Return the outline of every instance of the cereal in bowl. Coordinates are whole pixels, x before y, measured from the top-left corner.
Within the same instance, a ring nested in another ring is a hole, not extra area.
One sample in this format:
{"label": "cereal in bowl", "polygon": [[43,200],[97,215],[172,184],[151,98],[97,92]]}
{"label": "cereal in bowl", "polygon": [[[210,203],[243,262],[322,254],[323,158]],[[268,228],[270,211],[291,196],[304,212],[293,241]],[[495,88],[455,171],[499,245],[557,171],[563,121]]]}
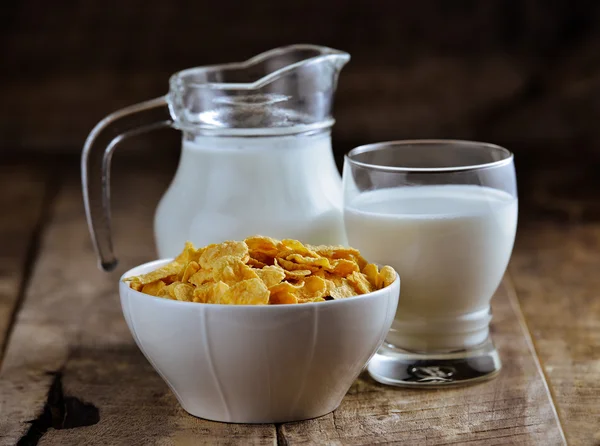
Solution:
{"label": "cereal in bowl", "polygon": [[263,236],[252,236],[243,241],[228,241],[197,249],[191,242],[186,242],[183,252],[172,262],[144,275],[129,277],[124,279],[132,289],[151,295],[168,299],[201,303],[246,305],[293,304],[340,299],[368,293],[388,286],[396,279],[396,273],[390,266],[384,266],[380,269],[374,264],[367,262],[356,249],[340,246],[311,246],[292,239],[278,240]]}

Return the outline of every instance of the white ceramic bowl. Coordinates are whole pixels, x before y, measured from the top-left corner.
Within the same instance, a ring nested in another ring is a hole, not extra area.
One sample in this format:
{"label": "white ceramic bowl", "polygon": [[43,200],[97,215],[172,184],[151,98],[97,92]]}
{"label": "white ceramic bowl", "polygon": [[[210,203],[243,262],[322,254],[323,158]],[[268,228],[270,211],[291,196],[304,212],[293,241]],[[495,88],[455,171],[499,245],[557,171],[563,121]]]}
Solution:
{"label": "white ceramic bowl", "polygon": [[[185,410],[195,416],[216,421],[240,423],[271,423],[295,421],[322,416],[336,409],[344,396],[365,365],[381,345],[393,321],[399,297],[400,281],[398,277],[395,282],[386,288],[362,296],[326,302],[289,305],[245,306],[190,303],[158,298],[137,292],[121,281],[120,292],[123,313],[134,339],[145,356],[170,387]],[[125,273],[123,277],[144,274],[165,264],[170,260],[160,260],[138,266]]]}

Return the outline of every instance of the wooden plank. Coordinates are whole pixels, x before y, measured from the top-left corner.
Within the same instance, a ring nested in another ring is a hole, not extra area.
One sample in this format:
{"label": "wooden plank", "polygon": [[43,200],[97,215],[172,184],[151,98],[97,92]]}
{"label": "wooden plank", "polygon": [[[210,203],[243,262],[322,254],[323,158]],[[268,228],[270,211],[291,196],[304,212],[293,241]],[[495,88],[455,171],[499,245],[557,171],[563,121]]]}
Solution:
{"label": "wooden plank", "polygon": [[[274,425],[249,426],[214,423],[186,416],[166,386],[139,352],[128,331],[121,313],[117,290],[118,275],[127,268],[154,257],[152,237],[152,215],[158,198],[166,184],[167,177],[144,176],[130,170],[127,174],[117,175],[113,196],[123,198],[112,207],[119,251],[125,255],[119,272],[107,275],[98,270],[85,223],[78,178],[70,178],[59,193],[22,308],[19,314],[0,375],[0,445],[13,445],[20,439],[30,444],[77,445],[82,444],[202,444],[274,444],[276,434]],[[55,429],[51,427],[86,425],[75,429]]]}
{"label": "wooden plank", "polygon": [[518,305],[510,295],[506,287],[502,286],[493,300],[493,336],[503,362],[501,373],[496,379],[469,387],[435,390],[416,390],[384,387],[365,375],[355,383],[337,411],[319,419],[282,425],[278,432],[280,440],[289,444],[356,444],[365,445],[390,442],[415,445],[440,445],[455,444],[482,445],[511,444],[562,445],[564,441],[554,408],[525,331],[518,317]]}
{"label": "wooden plank", "polygon": [[46,194],[46,177],[40,174],[40,169],[36,169],[24,164],[0,166],[0,208],[4,214],[0,221],[0,362],[13,320],[13,314],[18,305],[23,289],[31,258],[35,249],[35,240]]}
{"label": "wooden plank", "polygon": [[[561,418],[570,444],[575,445],[600,444],[600,255],[600,224],[594,223],[573,223],[569,225],[558,223],[540,222],[526,226],[520,229],[510,270],[525,314],[536,343],[536,347],[554,393]],[[577,215],[582,216],[598,206],[597,196],[586,209],[579,206]],[[571,209],[577,207],[574,199],[570,196]]]}

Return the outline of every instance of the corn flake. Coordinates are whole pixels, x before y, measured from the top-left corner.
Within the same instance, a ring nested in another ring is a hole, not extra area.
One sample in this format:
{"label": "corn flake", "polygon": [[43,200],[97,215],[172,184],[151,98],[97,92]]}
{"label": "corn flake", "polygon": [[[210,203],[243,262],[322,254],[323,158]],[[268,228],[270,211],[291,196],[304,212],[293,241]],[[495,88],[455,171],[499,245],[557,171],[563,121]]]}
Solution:
{"label": "corn flake", "polygon": [[125,280],[132,280],[137,283],[144,285],[163,279],[167,278],[170,276],[177,276],[181,273],[183,269],[183,265],[176,262],[172,262],[147,274],[146,274]]}
{"label": "corn flake", "polygon": [[279,242],[276,240],[268,237],[260,236],[254,236],[246,239],[245,242],[247,245],[252,258],[252,253],[262,253],[274,257],[278,254],[278,250],[277,246]]}
{"label": "corn flake", "polygon": [[283,281],[286,277],[286,272],[281,267],[273,265],[274,266],[266,266],[261,269],[257,269],[253,272],[260,278],[267,287],[270,288],[278,284]]}
{"label": "corn flake", "polygon": [[351,283],[354,287],[358,294],[365,294],[369,293],[373,291],[371,285],[365,275],[358,272],[354,272],[348,276],[346,280]]}
{"label": "corn flake", "polygon": [[258,278],[252,278],[254,279],[244,280],[235,284],[228,289],[222,296],[219,303],[225,304],[254,305],[268,304],[270,295],[269,291],[265,284]]}
{"label": "corn flake", "polygon": [[334,260],[332,267],[330,272],[335,275],[342,277],[346,277],[354,272],[358,272],[360,271],[359,267],[357,263],[353,261],[345,259],[341,259],[337,260]]}
{"label": "corn flake", "polygon": [[284,271],[285,277],[286,279],[295,280],[301,280],[306,276],[308,276],[312,274],[312,270],[298,270],[290,271],[281,269]]}
{"label": "corn flake", "polygon": [[382,288],[388,286],[394,282],[396,278],[396,273],[394,269],[388,266],[384,266],[381,270],[379,274],[379,278],[380,278],[382,284]]}
{"label": "corn flake", "polygon": [[212,268],[212,265],[220,258],[227,256],[232,256],[243,260],[244,264],[248,261],[249,255],[248,247],[245,242],[228,241],[223,243],[210,245],[205,248],[199,259],[199,263],[202,268]]}
{"label": "corn flake", "polygon": [[177,286],[181,284],[181,282],[174,282],[168,285],[167,285],[159,290],[157,294],[157,297],[162,297],[170,299],[177,300],[174,290]]}
{"label": "corn flake", "polygon": [[275,264],[281,266],[285,270],[290,271],[305,270],[309,270],[312,272],[317,272],[320,268],[317,266],[306,264],[299,264],[284,258],[275,258]]}
{"label": "corn flake", "polygon": [[261,269],[268,265],[256,259],[251,256],[248,261],[247,264],[252,267],[254,268]]}
{"label": "corn flake", "polygon": [[357,293],[351,283],[346,279],[342,279],[340,285],[335,287],[331,292],[331,297],[334,299],[338,299],[350,297],[357,295]]}
{"label": "corn flake", "polygon": [[184,283],[180,283],[174,287],[173,292],[174,295],[177,300],[190,302],[193,301],[194,287],[191,285]]}
{"label": "corn flake", "polygon": [[192,243],[187,242],[182,252],[174,261],[146,274],[123,279],[132,289],[147,294],[168,299],[208,304],[244,305],[289,304],[307,303],[346,298],[371,292],[390,285],[396,278],[396,273],[389,265],[380,269],[374,264],[369,264],[356,249],[340,246],[311,246],[292,239],[279,240],[258,235],[242,241],[229,241],[196,249]]}
{"label": "corn flake", "polygon": [[144,286],[137,278],[138,277],[135,277],[129,282],[130,288],[134,289],[136,291],[142,291]]}
{"label": "corn flake", "polygon": [[347,247],[339,246],[330,246],[321,245],[317,246],[309,246],[313,251],[322,256],[334,260],[339,259],[343,259],[350,260],[358,264],[358,265],[361,270],[367,265],[367,261],[362,257],[357,249]]}
{"label": "corn flake", "polygon": [[194,302],[205,303],[211,303],[216,304],[220,303],[222,296],[228,291],[229,287],[228,285],[222,282],[210,282],[199,286],[194,290],[193,299]]}
{"label": "corn flake", "polygon": [[374,289],[379,289],[381,282],[380,275],[377,266],[374,264],[368,264],[363,268],[362,272],[366,277],[369,282]]}
{"label": "corn flake", "polygon": [[310,249],[297,240],[289,239],[285,239],[280,242],[279,249],[280,249],[279,254],[280,257],[285,257],[285,253],[291,254],[295,253],[303,256],[315,258],[321,257],[315,252]]}
{"label": "corn flake", "polygon": [[204,284],[213,280],[213,275],[212,270],[201,269],[189,278],[188,282],[198,287]]}
{"label": "corn flake", "polygon": [[184,248],[183,252],[175,259],[175,262],[181,264],[186,264],[193,261],[198,262],[203,250],[201,249],[197,250],[191,242],[187,241]]}
{"label": "corn flake", "polygon": [[291,254],[286,257],[286,260],[294,262],[301,265],[306,265],[316,267],[320,267],[330,269],[331,267],[329,260],[327,258],[319,257],[315,257],[305,256],[298,254]]}
{"label": "corn flake", "polygon": [[269,304],[297,304],[299,301],[295,294],[284,291],[280,291],[276,292],[271,291],[270,294]]}
{"label": "corn flake", "polygon": [[258,276],[254,270],[243,262],[241,259],[233,256],[225,256],[214,263],[213,273],[212,276],[214,281],[217,282],[221,281],[229,285],[232,285],[243,280],[258,278]]}
{"label": "corn flake", "polygon": [[198,263],[195,261],[190,261],[186,266],[182,274],[182,278],[181,281],[185,283],[185,282],[189,282],[190,277],[192,276],[199,271],[200,267]]}
{"label": "corn flake", "polygon": [[165,282],[161,280],[157,280],[159,281],[148,283],[150,284],[143,285],[140,291],[143,293],[155,296],[158,296],[159,292],[166,286]]}

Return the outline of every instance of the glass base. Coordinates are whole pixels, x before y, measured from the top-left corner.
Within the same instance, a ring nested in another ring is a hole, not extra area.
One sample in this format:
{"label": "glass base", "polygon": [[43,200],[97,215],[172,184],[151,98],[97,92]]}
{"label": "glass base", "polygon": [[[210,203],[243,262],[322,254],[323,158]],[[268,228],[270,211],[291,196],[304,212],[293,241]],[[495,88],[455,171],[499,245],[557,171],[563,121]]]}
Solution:
{"label": "glass base", "polygon": [[490,336],[483,343],[470,349],[450,352],[410,352],[386,343],[383,344],[367,366],[370,377],[383,384],[404,387],[413,387],[424,388],[454,386],[469,384],[490,379],[497,375],[501,368],[501,362]]}

